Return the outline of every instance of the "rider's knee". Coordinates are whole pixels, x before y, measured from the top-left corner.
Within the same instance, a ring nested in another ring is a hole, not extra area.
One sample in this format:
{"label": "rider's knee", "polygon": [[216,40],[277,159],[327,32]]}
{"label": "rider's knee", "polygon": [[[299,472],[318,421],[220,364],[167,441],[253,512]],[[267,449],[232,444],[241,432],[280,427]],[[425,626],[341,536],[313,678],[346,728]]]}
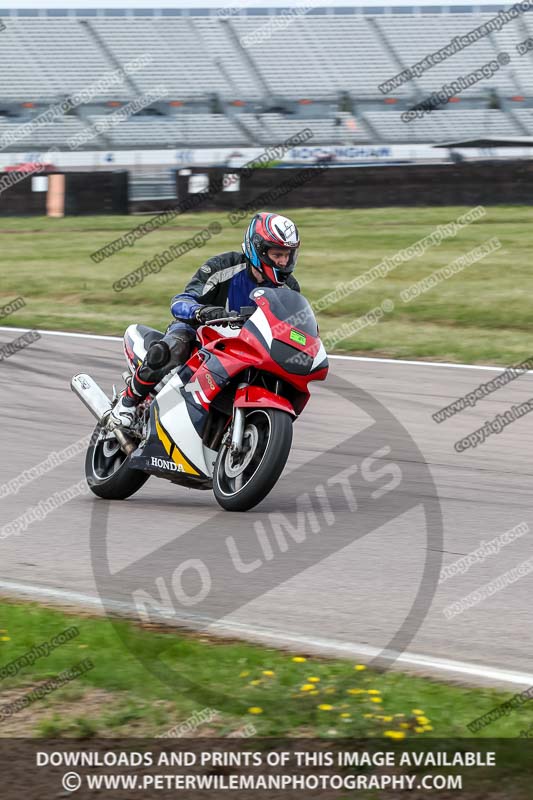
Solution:
{"label": "rider's knee", "polygon": [[148,349],[145,360],[145,364],[151,369],[160,369],[166,366],[170,362],[171,354],[169,345],[164,341],[159,341],[152,344]]}

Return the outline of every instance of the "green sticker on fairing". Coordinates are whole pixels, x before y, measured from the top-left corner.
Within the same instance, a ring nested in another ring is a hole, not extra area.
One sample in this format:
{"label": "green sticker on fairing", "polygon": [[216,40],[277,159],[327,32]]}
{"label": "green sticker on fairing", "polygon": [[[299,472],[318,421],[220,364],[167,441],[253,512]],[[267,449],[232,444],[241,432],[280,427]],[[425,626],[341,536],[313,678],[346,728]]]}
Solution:
{"label": "green sticker on fairing", "polygon": [[291,330],[290,337],[290,339],[302,345],[306,345],[306,337],[302,334],[295,330]]}

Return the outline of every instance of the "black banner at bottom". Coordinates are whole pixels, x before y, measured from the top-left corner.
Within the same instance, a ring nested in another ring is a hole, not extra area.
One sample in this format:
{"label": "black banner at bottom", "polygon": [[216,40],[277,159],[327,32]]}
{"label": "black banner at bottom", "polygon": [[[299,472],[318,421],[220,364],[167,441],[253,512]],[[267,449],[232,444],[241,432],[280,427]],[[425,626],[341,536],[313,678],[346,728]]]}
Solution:
{"label": "black banner at bottom", "polygon": [[347,800],[351,798],[395,800],[409,797],[413,800],[479,800],[483,799],[528,800],[533,796],[533,742],[527,739],[437,739],[421,741],[293,739],[231,739],[158,738],[153,740],[91,739],[86,740],[0,739],[0,797],[4,800],[49,800],[71,796],[79,799],[132,800],[182,798],[189,800],[219,799],[260,800],[296,799]]}

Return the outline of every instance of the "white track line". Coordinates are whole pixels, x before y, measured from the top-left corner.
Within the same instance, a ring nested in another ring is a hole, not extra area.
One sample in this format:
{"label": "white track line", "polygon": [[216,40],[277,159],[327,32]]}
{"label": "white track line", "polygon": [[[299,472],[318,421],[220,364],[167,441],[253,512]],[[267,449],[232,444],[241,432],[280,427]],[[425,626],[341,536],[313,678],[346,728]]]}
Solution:
{"label": "white track line", "polygon": [[[367,645],[326,638],[286,633],[280,630],[257,627],[242,623],[203,618],[204,624],[209,622],[207,631],[224,636],[235,635],[264,643],[269,643],[292,648],[298,647],[301,652],[313,652],[347,658],[362,658],[368,661],[379,656],[382,650]],[[427,674],[437,672],[463,679],[480,679],[494,683],[529,687],[533,685],[533,674],[509,670],[501,668],[405,652],[397,656],[395,665],[414,668]],[[12,594],[43,600],[51,599],[60,602],[92,607],[102,612],[106,609],[138,620],[138,612],[134,604],[122,601],[103,599],[73,591],[0,580],[0,590],[5,590]],[[176,614],[171,617],[174,626],[194,627],[194,614],[181,616]],[[169,614],[167,609],[154,607],[150,615],[164,624],[169,624]],[[201,618],[196,619],[196,628]]]}
{"label": "white track line", "polygon": [[[376,363],[395,364],[422,366],[445,367],[459,369],[467,369],[503,372],[506,368],[502,366],[495,366],[473,365],[444,362],[437,362],[410,360],[392,359],[371,357],[336,355],[328,355],[329,359],[345,360]],[[39,334],[53,336],[79,338],[98,340],[122,342],[122,337],[59,331],[51,331],[39,330]],[[0,326],[0,331],[28,332],[29,328],[20,328]]]}

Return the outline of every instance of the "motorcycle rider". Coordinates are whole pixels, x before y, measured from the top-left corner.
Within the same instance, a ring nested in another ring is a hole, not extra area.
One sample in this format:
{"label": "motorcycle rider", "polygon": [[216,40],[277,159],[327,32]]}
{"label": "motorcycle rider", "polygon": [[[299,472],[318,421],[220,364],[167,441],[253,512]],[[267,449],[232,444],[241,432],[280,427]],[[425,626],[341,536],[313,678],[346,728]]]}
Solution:
{"label": "motorcycle rider", "polygon": [[300,286],[292,274],[297,260],[300,243],[298,229],[290,219],[276,213],[262,212],[254,215],[247,228],[242,245],[242,254],[233,250],[208,259],[197,271],[187,285],[184,292],[173,297],[170,307],[174,320],[168,327],[164,337],[150,346],[142,363],[136,370],[129,385],[108,416],[105,426],[110,430],[130,427],[134,421],[137,407],[170,370],[186,362],[190,356],[196,339],[196,330],[201,325],[217,319],[227,318],[251,302],[250,292],[260,284],[271,287],[286,285],[293,290],[300,291]]}

